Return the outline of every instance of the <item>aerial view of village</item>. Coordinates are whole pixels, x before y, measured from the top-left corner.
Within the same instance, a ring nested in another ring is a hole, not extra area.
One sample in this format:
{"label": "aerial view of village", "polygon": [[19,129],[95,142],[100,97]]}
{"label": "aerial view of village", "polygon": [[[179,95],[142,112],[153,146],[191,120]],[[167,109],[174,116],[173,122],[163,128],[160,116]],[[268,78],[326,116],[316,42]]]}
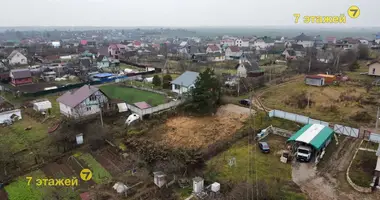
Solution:
{"label": "aerial view of village", "polygon": [[244,0],[240,2],[187,0],[180,1],[64,0],[4,0],[0,20],[0,200],[380,200],[380,12],[380,2],[373,0],[355,3],[347,0],[336,0],[334,5],[325,0],[317,1],[265,1]]}

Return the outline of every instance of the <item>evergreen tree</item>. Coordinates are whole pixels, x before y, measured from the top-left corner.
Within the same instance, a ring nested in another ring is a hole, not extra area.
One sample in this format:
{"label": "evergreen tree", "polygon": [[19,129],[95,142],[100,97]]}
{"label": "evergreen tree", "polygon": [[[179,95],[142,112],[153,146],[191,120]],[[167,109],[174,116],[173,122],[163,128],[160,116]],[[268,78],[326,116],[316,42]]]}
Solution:
{"label": "evergreen tree", "polygon": [[164,76],[162,81],[163,83],[163,88],[165,89],[169,89],[171,85],[170,84],[172,80],[172,77],[171,76],[167,74],[167,75]]}
{"label": "evergreen tree", "polygon": [[160,86],[161,84],[161,78],[157,75],[156,74],[153,78],[152,83],[156,86]]}

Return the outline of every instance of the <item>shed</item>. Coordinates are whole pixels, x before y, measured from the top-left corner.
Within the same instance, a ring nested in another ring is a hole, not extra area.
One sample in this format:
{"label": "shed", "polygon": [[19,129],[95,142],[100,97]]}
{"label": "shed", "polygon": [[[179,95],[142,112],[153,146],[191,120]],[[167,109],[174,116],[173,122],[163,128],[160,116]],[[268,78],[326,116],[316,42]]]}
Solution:
{"label": "shed", "polygon": [[288,142],[298,142],[310,145],[318,151],[325,147],[329,143],[334,132],[332,129],[326,126],[319,124],[310,124],[306,125],[290,137],[287,141]]}
{"label": "shed", "polygon": [[42,101],[36,102],[33,103],[33,108],[35,111],[42,112],[47,111],[47,110],[52,108],[52,105],[50,101],[46,100]]}
{"label": "shed", "polygon": [[317,75],[307,75],[305,78],[305,84],[315,86],[324,86],[325,84],[325,78],[321,76]]}

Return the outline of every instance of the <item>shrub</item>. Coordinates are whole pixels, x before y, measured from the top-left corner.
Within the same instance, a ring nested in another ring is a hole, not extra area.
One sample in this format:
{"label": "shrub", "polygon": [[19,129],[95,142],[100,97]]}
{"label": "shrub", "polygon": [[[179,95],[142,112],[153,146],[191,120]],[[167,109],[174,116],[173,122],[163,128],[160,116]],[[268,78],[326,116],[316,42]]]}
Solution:
{"label": "shrub", "polygon": [[157,75],[156,74],[153,78],[152,83],[156,86],[160,86],[161,84],[161,78]]}

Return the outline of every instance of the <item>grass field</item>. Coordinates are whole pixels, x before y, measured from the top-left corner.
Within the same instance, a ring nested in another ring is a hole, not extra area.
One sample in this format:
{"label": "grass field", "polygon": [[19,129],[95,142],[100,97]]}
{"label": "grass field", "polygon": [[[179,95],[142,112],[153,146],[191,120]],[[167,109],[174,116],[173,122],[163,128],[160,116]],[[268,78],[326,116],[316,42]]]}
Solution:
{"label": "grass field", "polygon": [[93,157],[93,156],[87,153],[85,153],[78,156],[78,159],[83,160],[88,166],[92,172],[93,174],[92,179],[98,184],[104,183],[111,179],[111,174],[105,169],[101,166],[101,164],[96,161]]}
{"label": "grass field", "polygon": [[101,90],[109,97],[115,99],[119,99],[132,104],[138,102],[144,101],[146,102],[152,106],[156,106],[165,103],[165,96],[156,93],[140,90],[133,88],[124,87],[115,85],[105,85],[100,87]]}
{"label": "grass field", "polygon": [[365,151],[359,150],[351,166],[350,170],[349,175],[352,181],[359,186],[366,187],[370,187],[370,183],[372,182],[374,170],[376,166],[377,158],[374,152]]}
{"label": "grass field", "polygon": [[[286,138],[275,135],[270,135],[262,141],[266,141],[269,145],[271,149],[271,153],[267,154],[262,154],[256,144],[249,144],[247,139],[239,141],[226,151],[213,158],[207,162],[206,173],[206,179],[209,181],[216,181],[238,183],[247,181],[247,179],[251,182],[255,181],[257,176],[257,181],[264,181],[270,185],[276,181],[281,184],[281,189],[284,193],[285,199],[306,199],[299,191],[293,191],[288,187],[287,183],[291,182],[291,165],[282,163],[280,161],[280,155],[277,155],[279,151],[284,149],[285,147]],[[236,158],[236,164],[231,167],[228,163],[231,158]],[[249,162],[251,162],[251,169],[249,169]]]}
{"label": "grass field", "polygon": [[[13,125],[5,127],[0,127],[0,132],[2,133],[2,137],[0,139],[0,143],[10,148],[13,152],[17,152],[27,148],[29,144],[33,143],[42,139],[48,136],[47,133],[48,127],[46,124],[42,124],[36,121],[29,116],[24,114],[22,119],[14,123]],[[30,130],[23,130],[28,127],[30,126],[33,128]]]}
{"label": "grass field", "polygon": [[36,186],[35,182],[31,182],[29,186],[26,177],[33,177],[33,181],[34,181],[39,178],[44,178],[45,176],[43,172],[41,171],[35,171],[25,176],[19,177],[16,181],[5,187],[5,189],[8,194],[8,196],[9,200],[41,200],[53,190],[53,187],[43,186]]}

